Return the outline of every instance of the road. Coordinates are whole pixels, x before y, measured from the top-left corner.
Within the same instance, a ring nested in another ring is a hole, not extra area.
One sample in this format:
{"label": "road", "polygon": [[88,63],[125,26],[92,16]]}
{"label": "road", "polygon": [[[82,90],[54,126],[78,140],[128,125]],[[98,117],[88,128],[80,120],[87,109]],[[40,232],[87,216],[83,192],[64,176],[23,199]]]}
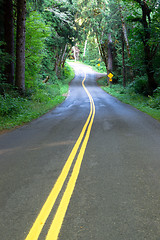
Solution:
{"label": "road", "polygon": [[0,240],[63,240],[151,240],[160,240],[160,123],[143,113],[128,105],[122,103],[115,98],[102,91],[96,84],[96,79],[101,76],[84,65],[72,63],[76,73],[76,78],[71,82],[69,94],[66,100],[54,110],[36,120],[13,131],[0,135]]}

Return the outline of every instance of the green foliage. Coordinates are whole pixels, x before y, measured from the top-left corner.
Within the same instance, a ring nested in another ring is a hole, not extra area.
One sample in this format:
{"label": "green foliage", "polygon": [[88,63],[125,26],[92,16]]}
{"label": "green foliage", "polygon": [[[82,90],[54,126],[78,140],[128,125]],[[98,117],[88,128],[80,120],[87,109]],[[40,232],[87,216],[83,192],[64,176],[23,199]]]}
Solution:
{"label": "green foliage", "polygon": [[33,11],[35,12],[31,12],[26,22],[26,67],[25,72],[26,84],[27,88],[32,87],[34,86],[41,68],[42,66],[42,61],[43,59],[46,55],[45,41],[47,37],[49,37],[51,30],[50,31],[50,26],[45,23],[40,13]]}
{"label": "green foliage", "polygon": [[[129,27],[129,31],[130,33],[129,38],[131,46],[132,60],[132,65],[136,75],[140,76],[146,74],[148,75],[148,86],[151,88],[157,87],[154,79],[155,78],[157,83],[159,83],[160,75],[159,67],[156,62],[159,60],[159,56],[160,48],[157,47],[160,42],[160,30],[159,26],[160,20],[160,8],[159,3],[155,1],[154,4],[152,1],[146,0],[145,3],[146,10],[142,6],[140,3],[142,1],[132,0],[123,0],[127,9],[126,13],[126,17],[128,21],[127,23]],[[156,77],[150,76],[150,74],[156,72]],[[148,11],[145,16],[144,10],[145,11]],[[152,92],[153,88],[149,90]],[[150,73],[148,74],[148,68]],[[151,87],[151,82],[153,83]]]}
{"label": "green foliage", "polygon": [[7,90],[7,93],[5,90],[3,95],[0,95],[0,130],[4,129],[8,129],[13,127],[27,122],[40,116],[59,104],[64,100],[69,88],[68,83],[74,78],[74,73],[70,66],[66,65],[64,72],[64,76],[62,81],[58,81],[54,84],[47,84],[39,83],[36,88],[27,91],[24,97],[20,96],[18,92],[12,87],[8,86]]}
{"label": "green foliage", "polygon": [[86,55],[84,59],[84,62],[87,63],[92,63],[90,64],[94,65],[99,62],[98,61],[98,60],[100,57],[98,49],[98,46],[96,42],[94,37],[90,37],[87,44],[88,44],[87,50],[86,51]]}
{"label": "green foliage", "polygon": [[26,100],[20,97],[21,96],[16,97],[16,98],[9,95],[10,94],[5,94],[5,96],[0,95],[0,115],[2,116],[6,116],[6,115],[10,116],[12,115],[19,114],[25,106],[26,101],[24,101]]}
{"label": "green foliage", "polygon": [[43,60],[42,65],[41,73],[43,77],[50,76],[50,82],[54,82],[56,78],[55,75],[59,78],[61,77],[65,60],[70,50],[72,45],[74,45],[75,40],[77,37],[77,33],[75,25],[74,16],[75,12],[74,5],[70,4],[66,1],[55,1],[53,2],[55,3],[46,5],[45,11],[44,11],[43,15],[45,19],[45,20],[51,27],[51,34],[46,40],[46,54]]}
{"label": "green foliage", "polygon": [[149,96],[149,98],[148,105],[152,108],[160,109],[160,87],[158,87],[154,92],[153,96]]}
{"label": "green foliage", "polygon": [[84,63],[94,67],[96,69],[101,72],[105,72],[106,70],[106,68],[104,62],[103,62],[99,53],[98,44],[95,36],[90,35],[88,38],[86,51],[85,56],[83,56],[84,50],[84,46],[85,42],[83,41],[80,45],[81,52],[80,55],[80,60],[84,62]]}
{"label": "green foliage", "polygon": [[129,34],[129,39],[131,47],[131,57],[130,62],[132,67],[134,71],[137,75],[141,74],[145,74],[144,54],[144,53],[142,40],[141,42],[141,25],[136,28],[134,28],[130,29]]}
{"label": "green foliage", "polygon": [[145,76],[140,76],[142,77],[137,76],[136,78],[135,76],[134,82],[132,82],[129,86],[129,88],[133,88],[135,93],[136,93],[144,95],[146,95],[147,97],[148,93],[148,84],[147,77]]}
{"label": "green foliage", "polygon": [[[130,60],[127,55],[127,49],[125,46],[125,62],[127,83],[129,83],[130,65],[134,72],[135,77],[134,82],[129,85],[126,89],[116,90],[122,96],[127,93],[131,96],[138,96],[139,101],[141,101],[140,94],[147,95],[148,87],[146,76],[146,67],[144,49],[144,37],[145,33],[143,25],[139,20],[142,16],[142,11],[140,5],[134,0],[112,0],[108,1],[104,0],[100,1],[80,0],[77,1],[73,0],[43,0],[39,1],[27,1],[27,7],[26,36],[26,55],[25,78],[27,90],[25,98],[16,94],[15,91],[4,84],[0,85],[0,99],[1,109],[0,115],[4,117],[15,115],[17,119],[19,114],[24,119],[22,112],[30,106],[38,106],[37,109],[41,109],[42,105],[53,106],[53,102],[59,102],[65,98],[61,95],[67,91],[68,87],[68,76],[70,76],[70,69],[66,64],[64,68],[64,62],[71,48],[77,43],[80,53],[80,60],[93,66],[100,71],[105,72],[107,63],[108,35],[111,32],[113,44],[112,44],[114,59],[114,75],[118,76],[119,83],[122,83],[122,26],[118,3],[120,2],[128,34],[131,54]],[[150,36],[147,42],[152,53],[153,59],[152,58],[156,81],[160,86],[160,69],[159,65],[160,59],[160,47],[157,46],[160,42],[160,10],[159,5],[153,5],[152,1],[146,0],[146,2],[151,8],[151,23],[148,28]],[[0,62],[1,66],[0,75],[0,82],[5,82],[4,69],[5,64],[11,60],[2,47],[0,51]],[[159,108],[159,93],[154,92],[153,97],[149,97],[148,106]],[[88,39],[87,48],[85,57],[83,57],[84,46],[86,39]],[[48,84],[39,83],[47,77],[46,76],[50,77]],[[98,50],[98,45],[103,47],[102,55],[100,58],[100,47]],[[37,117],[36,109],[32,115]],[[26,116],[30,115],[29,110],[28,111]],[[0,42],[1,48],[4,43]]]}
{"label": "green foliage", "polygon": [[1,65],[0,70],[0,82],[4,81],[5,79],[4,71],[5,69],[5,65],[11,60],[11,56],[10,58],[9,54],[6,53],[4,49],[5,43],[6,42],[0,41],[0,67]]}
{"label": "green foliage", "polygon": [[[121,85],[118,84],[114,85],[113,84],[112,88],[105,86],[102,87],[102,89],[113,96],[117,98],[121,101],[127,104],[129,104],[142,111],[148,114],[154,118],[160,121],[160,97],[159,92],[160,94],[160,90],[159,88],[155,91],[155,95],[152,97],[148,96],[148,97],[142,95],[134,92],[132,88],[125,88]],[[103,82],[103,80],[99,80],[102,82]]]}
{"label": "green foliage", "polygon": [[59,86],[55,84],[53,85],[48,85],[41,83],[43,84],[39,85],[39,88],[36,88],[36,92],[34,93],[32,97],[33,101],[35,101],[41,103],[45,103],[49,101],[53,101],[51,100],[56,97],[58,95],[60,95],[60,91]]}

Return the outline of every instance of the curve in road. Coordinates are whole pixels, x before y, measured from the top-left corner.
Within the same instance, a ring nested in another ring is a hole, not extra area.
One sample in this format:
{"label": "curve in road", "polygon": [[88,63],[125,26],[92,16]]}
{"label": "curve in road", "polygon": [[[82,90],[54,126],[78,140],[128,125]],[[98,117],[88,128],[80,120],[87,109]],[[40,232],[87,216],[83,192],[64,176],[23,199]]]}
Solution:
{"label": "curve in road", "polygon": [[[82,65],[73,63],[76,75],[70,86],[70,92],[65,102],[49,113],[27,125],[13,131],[0,136],[0,239],[13,240],[26,239],[43,206],[46,206],[41,218],[37,221],[39,230],[35,229],[32,239],[53,239],[53,231],[58,239],[76,240],[74,239],[113,240],[136,239],[159,240],[160,232],[160,190],[159,186],[160,180],[160,123],[130,106],[122,103],[97,87],[96,80],[101,75]],[[59,227],[55,227],[51,224],[60,205],[63,209],[62,214]],[[86,73],[85,85],[88,92],[82,87],[82,82]],[[65,192],[71,182],[71,193]],[[64,194],[68,197],[65,202]],[[57,185],[56,190],[52,187]],[[62,199],[64,199],[64,208]]]}

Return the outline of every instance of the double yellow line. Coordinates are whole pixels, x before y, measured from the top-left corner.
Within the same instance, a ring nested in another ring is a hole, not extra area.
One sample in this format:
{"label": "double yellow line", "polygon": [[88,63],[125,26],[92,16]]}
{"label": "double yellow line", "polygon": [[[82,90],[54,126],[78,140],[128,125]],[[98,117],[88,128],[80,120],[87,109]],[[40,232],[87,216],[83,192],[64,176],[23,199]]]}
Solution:
{"label": "double yellow line", "polygon": [[68,175],[71,168],[73,162],[79,150],[79,154],[78,155],[70,177],[63,195],[51,225],[45,240],[57,240],[68,206],[75,187],[76,182],[79,174],[83,158],[85,151],[89,138],[94,119],[95,113],[95,106],[92,97],[85,86],[84,83],[86,79],[86,75],[82,82],[82,85],[86,92],[90,100],[90,112],[85,124],[81,132],[79,137],[74,146],[63,168],[61,173],[58,178],[53,188],[48,197],[39,214],[30,231],[25,240],[37,240],[49,215],[61,190]]}

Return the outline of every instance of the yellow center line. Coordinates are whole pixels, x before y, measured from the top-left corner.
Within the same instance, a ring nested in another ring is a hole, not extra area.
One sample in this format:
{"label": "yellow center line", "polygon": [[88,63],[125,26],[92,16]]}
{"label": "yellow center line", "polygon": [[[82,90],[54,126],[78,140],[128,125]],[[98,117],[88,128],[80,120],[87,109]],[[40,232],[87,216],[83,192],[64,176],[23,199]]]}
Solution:
{"label": "yellow center line", "polygon": [[67,177],[72,164],[81,143],[85,134],[87,128],[88,126],[88,128],[87,132],[80,151],[79,155],[83,156],[81,157],[83,158],[84,153],[82,154],[82,148],[84,152],[85,150],[86,147],[83,146],[87,145],[88,140],[90,132],[89,129],[91,129],[91,125],[92,126],[95,113],[95,109],[92,97],[91,96],[88,91],[84,85],[85,77],[82,83],[82,84],[84,88],[87,93],[90,100],[90,112],[86,122],[82,130],[78,139],[75,144],[73,149],[64,166],[62,171],[55,184],[49,195],[40,212],[31,229],[25,240],[37,240],[48,217],[51,211],[60,192]]}
{"label": "yellow center line", "polygon": [[89,138],[91,130],[91,126],[92,127],[95,114],[95,106],[92,98],[90,94],[84,85],[84,80],[82,84],[88,95],[90,99],[91,107],[91,108],[93,111],[92,117],[89,125],[83,142],[79,153],[74,167],[70,178],[65,191],[62,198],[59,206],[56,213],[49,230],[47,235],[46,240],[57,240],[67,209],[72,195],[74,190],[75,186],[80,170],[83,158],[85,151]]}

